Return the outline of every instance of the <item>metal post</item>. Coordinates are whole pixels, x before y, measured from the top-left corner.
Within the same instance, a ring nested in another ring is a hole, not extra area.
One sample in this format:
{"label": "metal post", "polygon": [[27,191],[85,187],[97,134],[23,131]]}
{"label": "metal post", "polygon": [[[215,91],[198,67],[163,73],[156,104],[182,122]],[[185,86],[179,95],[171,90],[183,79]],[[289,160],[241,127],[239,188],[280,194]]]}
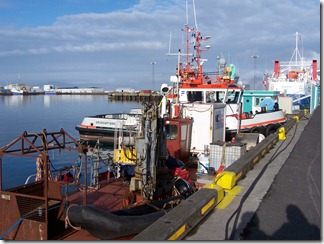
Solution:
{"label": "metal post", "polygon": [[3,167],[2,160],[2,153],[0,156],[0,191],[2,191],[2,177],[3,179],[2,172],[2,165]]}
{"label": "metal post", "polygon": [[84,158],[84,200],[83,198],[84,202],[83,203],[85,207],[87,204],[87,158],[86,151],[84,151],[84,156],[83,154]]}
{"label": "metal post", "polygon": [[238,105],[238,122],[237,131],[237,135],[240,134],[241,130],[241,123],[242,109],[242,102],[239,102]]}
{"label": "metal post", "polygon": [[151,62],[152,66],[152,91],[154,91],[154,65],[157,63],[154,61]]}
{"label": "metal post", "polygon": [[[43,168],[44,174],[43,172],[44,180],[44,195],[45,201],[44,205],[45,221],[46,225],[48,225],[48,201],[49,181],[49,176],[50,178],[49,169],[49,164],[48,155],[46,151],[41,153],[43,154],[41,155],[43,162]],[[46,145],[44,141],[42,143]]]}
{"label": "metal post", "polygon": [[256,59],[260,56],[258,55],[253,55],[251,56],[254,60],[254,90],[255,88],[255,83],[256,73],[255,75],[256,69]]}

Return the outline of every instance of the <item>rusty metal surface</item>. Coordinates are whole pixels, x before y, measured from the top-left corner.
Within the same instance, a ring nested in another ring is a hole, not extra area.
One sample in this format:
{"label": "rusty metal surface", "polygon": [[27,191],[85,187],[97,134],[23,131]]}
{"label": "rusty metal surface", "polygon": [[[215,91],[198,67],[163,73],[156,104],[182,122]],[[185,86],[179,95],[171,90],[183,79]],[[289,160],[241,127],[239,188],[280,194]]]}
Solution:
{"label": "rusty metal surface", "polygon": [[[55,150],[67,150],[69,151],[76,150],[80,153],[87,153],[87,148],[80,144],[62,129],[58,132],[48,132],[45,130],[38,134],[25,132],[20,136],[5,146],[0,149],[0,212],[2,219],[0,223],[0,231],[1,239],[16,240],[48,240],[53,238],[65,230],[64,226],[66,224],[61,219],[64,208],[64,205],[60,183],[49,180],[48,151]],[[44,163],[44,178],[39,181],[13,187],[3,191],[3,156],[28,157],[36,158],[41,157]]]}
{"label": "rusty metal surface", "polygon": [[[95,207],[104,211],[108,211],[119,210],[125,208],[124,203],[128,196],[129,192],[129,186],[121,179],[117,179],[119,180],[114,180],[104,186],[96,191],[89,190],[87,200],[87,204]],[[67,235],[60,238],[60,240],[64,240],[71,241],[76,240],[83,241],[96,240],[100,240],[93,236],[85,230],[73,230],[73,232]],[[70,204],[75,204],[82,205],[82,192],[78,192],[80,193],[75,194],[69,198]],[[124,240],[131,239],[133,236],[120,237],[119,240]]]}
{"label": "rusty metal surface", "polygon": [[[58,132],[48,132],[44,129],[42,132],[37,134],[33,133],[29,133],[25,131],[23,134],[5,146],[1,148],[0,153],[2,155],[24,156],[35,157],[47,151],[58,149],[76,150],[80,150],[81,145],[72,137],[66,132],[62,129]],[[79,145],[79,147],[76,146]]]}
{"label": "rusty metal surface", "polygon": [[[72,204],[85,205],[89,205],[104,211],[120,210],[130,205],[135,202],[141,203],[143,199],[141,195],[130,193],[129,180],[109,178],[109,174],[103,177],[105,181],[101,183],[99,188],[87,186],[84,182],[87,182],[87,146],[83,145],[75,140],[63,130],[58,132],[48,133],[45,129],[42,133],[36,134],[24,132],[23,134],[4,147],[0,148],[0,215],[3,219],[0,223],[0,239],[13,240],[77,240],[82,241],[98,239],[90,234],[86,231],[73,228],[66,217],[68,209]],[[82,184],[78,182],[75,186],[78,190],[75,194],[64,192],[67,183],[55,182],[50,176],[50,168],[48,152],[52,150],[77,150],[78,154],[83,154],[82,172],[84,180]],[[38,158],[41,157],[44,163],[43,173],[44,173],[42,180],[22,185],[19,185],[4,191],[2,186],[3,176],[3,165],[2,161],[4,156],[13,156]],[[131,239],[133,236],[126,236],[117,239],[122,240]]]}
{"label": "rusty metal surface", "polygon": [[[113,210],[119,210],[125,207],[122,200],[127,199],[128,194],[130,193],[128,185],[121,179],[114,180],[102,187],[97,190],[93,190],[89,187],[87,194],[87,200],[86,205],[90,205],[102,210],[106,211]],[[83,205],[83,191],[81,191],[68,197],[68,201],[72,204]]]}
{"label": "rusty metal surface", "polygon": [[[6,238],[12,240],[48,240],[52,239],[69,240],[97,240],[97,239],[84,230],[65,229],[65,216],[60,214],[60,207],[64,207],[65,203],[82,205],[84,192],[80,191],[72,195],[65,199],[57,200],[50,200],[49,208],[48,221],[46,221],[45,214],[45,200],[40,197],[33,196],[25,194],[4,192],[2,190],[1,196],[10,195],[10,200],[0,199],[0,213],[3,219],[3,220],[0,224],[1,233],[13,226],[16,221],[24,217],[23,221],[7,235]],[[87,204],[106,211],[119,210],[125,207],[123,204],[127,198],[129,193],[129,186],[120,179],[117,179],[107,184],[98,190],[94,190],[88,189]],[[57,208],[54,208],[56,204]]]}

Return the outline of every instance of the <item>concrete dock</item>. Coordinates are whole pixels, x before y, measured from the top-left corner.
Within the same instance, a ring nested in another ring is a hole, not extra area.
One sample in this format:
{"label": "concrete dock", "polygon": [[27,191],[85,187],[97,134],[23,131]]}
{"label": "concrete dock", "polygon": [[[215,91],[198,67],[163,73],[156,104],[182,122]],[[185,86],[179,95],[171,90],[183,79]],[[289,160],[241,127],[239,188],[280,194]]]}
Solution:
{"label": "concrete dock", "polygon": [[321,108],[319,105],[312,113],[305,116],[286,133],[286,140],[281,140],[247,173],[245,178],[239,181],[235,187],[227,192],[224,199],[197,225],[182,239],[187,240],[197,240],[201,241],[214,240],[321,240],[322,236],[321,229],[322,198],[321,176]]}

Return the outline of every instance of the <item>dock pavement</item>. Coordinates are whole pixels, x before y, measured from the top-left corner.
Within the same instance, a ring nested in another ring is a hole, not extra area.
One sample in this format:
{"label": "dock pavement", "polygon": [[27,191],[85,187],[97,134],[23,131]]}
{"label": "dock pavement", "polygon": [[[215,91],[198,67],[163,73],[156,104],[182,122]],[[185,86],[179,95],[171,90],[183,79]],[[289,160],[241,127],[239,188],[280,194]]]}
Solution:
{"label": "dock pavement", "polygon": [[249,171],[244,179],[240,180],[232,190],[226,193],[224,204],[219,204],[196,226],[185,236],[184,240],[198,241],[245,240],[322,240],[322,207],[322,194],[321,179],[322,175],[321,158],[321,109],[319,105],[312,113],[305,116],[288,131],[285,140],[281,140]]}

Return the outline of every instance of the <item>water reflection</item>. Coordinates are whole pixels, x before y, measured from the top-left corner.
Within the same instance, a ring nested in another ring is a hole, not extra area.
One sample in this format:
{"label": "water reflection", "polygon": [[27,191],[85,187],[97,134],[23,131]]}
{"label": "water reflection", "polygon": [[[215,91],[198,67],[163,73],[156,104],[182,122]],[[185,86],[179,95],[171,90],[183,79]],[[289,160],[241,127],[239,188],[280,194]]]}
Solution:
{"label": "water reflection", "polygon": [[53,95],[44,95],[44,106],[48,108],[49,106],[50,108],[51,102],[51,96]]}
{"label": "water reflection", "polygon": [[[11,96],[0,96],[0,149],[20,136],[26,131],[29,133],[40,133],[45,129],[49,132],[57,132],[62,128],[75,139],[79,141],[79,133],[75,128],[76,124],[80,124],[84,116],[106,113],[127,112],[132,108],[141,107],[141,104],[136,102],[130,102],[114,103],[108,100],[108,96],[104,95],[36,95],[24,96],[13,95]],[[9,178],[9,180],[16,181],[20,179],[26,180],[26,177],[35,171],[35,163],[27,164],[19,164],[24,166],[32,165],[22,169],[17,163],[23,159],[17,159],[9,163],[13,166],[6,174],[15,176]],[[69,157],[60,162],[68,163]]]}
{"label": "water reflection", "polygon": [[4,98],[2,100],[4,101],[5,105],[6,106],[12,109],[13,108],[19,107],[27,103],[28,103],[28,98],[27,96],[19,95],[13,95],[11,96],[0,96]]}

